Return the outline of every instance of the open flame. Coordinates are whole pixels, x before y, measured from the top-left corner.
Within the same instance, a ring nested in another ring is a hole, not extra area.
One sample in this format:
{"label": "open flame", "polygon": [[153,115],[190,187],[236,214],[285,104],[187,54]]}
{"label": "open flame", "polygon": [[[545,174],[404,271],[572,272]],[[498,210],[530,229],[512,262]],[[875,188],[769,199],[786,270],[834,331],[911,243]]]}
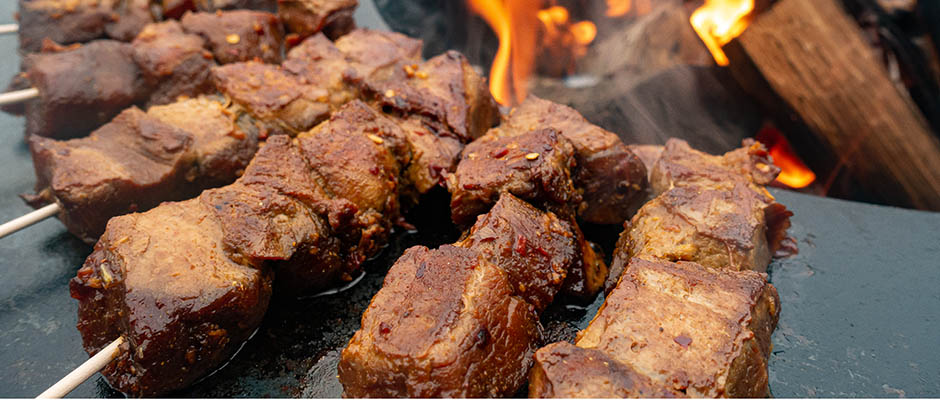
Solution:
{"label": "open flame", "polygon": [[695,10],[690,18],[690,23],[713,56],[718,65],[725,66],[729,65],[729,60],[722,50],[722,46],[741,34],[749,24],[751,14],[754,8],[754,0],[706,0],[704,5]]}
{"label": "open flame", "polygon": [[631,7],[631,0],[606,0],[607,8],[605,15],[609,17],[618,17],[623,16],[629,12]]}
{"label": "open flame", "polygon": [[[527,94],[527,82],[534,69],[540,52],[545,51],[549,52],[554,64],[567,71],[573,65],[573,61],[586,54],[588,45],[593,41],[597,33],[596,27],[591,21],[571,22],[568,9],[558,6],[546,6],[542,0],[467,0],[471,10],[482,17],[496,34],[499,39],[499,47],[490,70],[490,90],[497,102],[503,105],[511,105],[515,102],[522,102]],[[628,9],[630,1],[626,1]]]}
{"label": "open flame", "polygon": [[784,137],[782,133],[773,127],[767,126],[760,131],[757,136],[757,140],[769,148],[769,152],[774,162],[774,164],[781,168],[781,172],[775,181],[792,188],[803,188],[815,181],[816,177],[815,173],[806,166],[793,150],[788,140]]}

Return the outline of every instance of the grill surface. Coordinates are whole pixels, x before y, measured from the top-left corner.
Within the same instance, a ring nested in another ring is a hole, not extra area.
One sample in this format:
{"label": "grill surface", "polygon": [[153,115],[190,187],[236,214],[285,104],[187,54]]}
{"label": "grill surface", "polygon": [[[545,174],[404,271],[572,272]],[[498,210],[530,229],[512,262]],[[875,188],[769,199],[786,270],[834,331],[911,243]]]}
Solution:
{"label": "grill surface", "polygon": [[[775,351],[770,363],[771,389],[776,397],[834,396],[940,396],[940,351],[936,337],[940,325],[940,215],[814,197],[783,191],[773,191],[780,201],[795,212],[791,232],[799,241],[800,255],[772,263],[771,278],[781,294],[782,315],[773,339]],[[449,220],[446,193],[437,192],[422,204],[435,204],[410,218],[419,231],[395,234],[392,244],[367,267],[368,274],[357,286],[343,293],[300,300],[275,300],[259,332],[226,367],[184,392],[173,394],[180,397],[339,397],[342,389],[335,376],[339,353],[358,326],[360,315],[381,284],[384,272],[408,245],[423,244],[431,247],[451,242],[457,237],[451,226],[439,222]],[[0,397],[33,397],[86,359],[76,328],[76,302],[69,297],[67,283],[92,249],[66,233],[59,222],[48,220],[0,241]],[[30,158],[22,137],[23,120],[0,113],[0,220],[5,221],[31,211],[16,195],[30,191],[35,181]],[[543,320],[549,339],[565,339],[587,324],[602,300],[586,308],[557,306]],[[10,78],[18,69],[15,35],[0,37],[0,53],[9,56],[0,63],[0,81]],[[120,396],[98,375],[71,393],[76,397]],[[586,229],[588,236],[602,243],[609,254],[618,229]],[[0,23],[11,23],[16,2],[0,2]]]}

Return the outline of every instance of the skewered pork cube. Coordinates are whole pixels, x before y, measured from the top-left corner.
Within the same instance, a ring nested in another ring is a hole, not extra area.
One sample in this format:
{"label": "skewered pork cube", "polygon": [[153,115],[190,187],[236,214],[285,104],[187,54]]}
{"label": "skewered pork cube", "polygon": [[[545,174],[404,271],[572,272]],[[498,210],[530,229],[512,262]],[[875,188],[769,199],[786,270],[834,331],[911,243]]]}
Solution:
{"label": "skewered pork cube", "polygon": [[72,297],[79,301],[79,330],[82,334],[85,350],[95,353],[121,335],[127,340],[118,355],[102,372],[116,389],[135,397],[154,396],[187,386],[224,363],[259,326],[270,299],[273,274],[268,267],[258,268],[234,262],[225,253],[223,245],[224,234],[211,209],[195,199],[180,203],[169,203],[143,214],[131,214],[112,219],[107,231],[70,284]]}
{"label": "skewered pork cube", "polygon": [[541,338],[538,316],[561,288],[567,271],[585,260],[576,228],[552,214],[542,212],[510,195],[504,195],[488,214],[481,217],[464,239],[452,246],[446,245],[434,250],[419,246],[409,249],[391,268],[380,291],[376,294],[362,318],[362,327],[343,351],[338,374],[347,397],[465,397],[506,396],[514,394],[524,382],[534,350]]}
{"label": "skewered pork cube", "polygon": [[681,392],[657,385],[648,377],[639,373],[629,366],[618,361],[599,350],[581,348],[567,342],[556,342],[538,350],[535,355],[535,363],[531,371],[529,382],[529,398],[671,398],[684,397]]}
{"label": "skewered pork cube", "polygon": [[747,182],[755,192],[771,197],[762,186],[772,183],[780,171],[779,167],[775,166],[763,145],[751,139],[744,140],[742,147],[720,156],[709,155],[691,148],[686,141],[671,138],[666,144],[651,172],[651,186],[654,197],[675,186],[695,186],[725,189],[735,186],[737,182]]}
{"label": "skewered pork cube", "polygon": [[351,31],[355,26],[353,14],[358,4],[358,0],[281,0],[278,4],[278,14],[288,31],[296,34],[301,38],[317,33],[322,32],[331,39],[335,39]]}
{"label": "skewered pork cube", "polygon": [[226,12],[210,13],[188,13],[182,17],[181,23],[185,32],[199,35],[207,41],[209,49],[220,64],[224,64],[255,59],[270,63],[279,63],[281,59],[281,48],[283,41],[283,34],[282,29],[276,16],[268,12],[245,10],[234,10]]}
{"label": "skewered pork cube", "polygon": [[54,53],[41,53],[29,54],[25,63],[28,67],[25,73],[30,82],[40,93],[40,98],[25,103],[27,136],[36,135],[63,139],[88,135],[90,131],[109,121],[128,106],[144,102],[149,91],[140,69],[134,61],[134,48],[130,44],[107,40],[99,40],[76,48]]}
{"label": "skewered pork cube", "polygon": [[94,243],[103,232],[107,222],[112,216],[151,209],[163,201],[181,200],[195,196],[206,188],[232,182],[247,165],[257,147],[257,134],[250,125],[237,126],[217,101],[200,98],[165,106],[154,107],[147,114],[135,108],[127,109],[112,121],[85,138],[61,141],[35,136],[29,140],[37,176],[36,195],[24,196],[31,205],[38,207],[54,202],[62,208],[59,217],[71,232],[88,243]]}
{"label": "skewered pork cube", "polygon": [[579,217],[587,222],[603,224],[619,224],[628,219],[647,197],[647,173],[642,161],[625,146],[617,135],[590,123],[575,110],[569,107],[531,96],[513,111],[493,133],[502,136],[513,136],[541,127],[550,127],[559,131],[560,135],[571,142],[576,152],[578,168],[572,175],[577,187],[582,190],[582,203],[578,210]]}
{"label": "skewered pork cube", "polygon": [[107,37],[122,41],[129,41],[134,38],[142,26],[153,21],[147,0],[19,0],[18,9],[20,50],[24,52],[38,52],[46,39],[65,45],[84,42]]}
{"label": "skewered pork cube", "polygon": [[[635,258],[590,325],[580,333],[576,345],[581,348],[599,351],[627,367],[616,380],[639,383],[635,393],[649,389],[644,379],[634,379],[634,373],[648,377],[659,392],[677,391],[691,397],[764,397],[769,395],[767,364],[771,347],[770,338],[779,317],[779,300],[775,288],[766,281],[766,275],[761,273],[709,268],[690,262],[649,261]],[[567,365],[551,363],[553,348],[542,348],[536,358],[539,363],[529,393],[553,393],[552,388],[572,388],[571,383],[555,382],[551,379],[591,379],[574,377],[560,369],[580,368],[570,364],[577,359],[572,357]],[[555,395],[576,397],[589,396],[606,397],[615,396],[622,388],[613,385],[584,385],[588,393],[554,392]]]}
{"label": "skewered pork cube", "polygon": [[570,221],[574,216],[581,199],[572,181],[570,171],[575,166],[574,150],[570,143],[551,128],[535,128],[538,129],[519,135],[503,137],[489,133],[469,144],[464,151],[457,169],[448,179],[448,188],[451,193],[451,215],[456,224],[466,226],[473,222],[477,216],[486,212],[499,198],[501,193],[510,193],[526,201],[557,213]]}
{"label": "skewered pork cube", "polygon": [[240,9],[251,10],[264,11],[273,13],[277,11],[277,0],[159,0],[160,8],[164,17],[175,19],[181,18],[187,12],[211,12]]}
{"label": "skewered pork cube", "polygon": [[210,69],[216,64],[207,50],[205,40],[198,35],[185,33],[178,21],[167,21],[146,26],[133,42],[135,62],[140,66],[144,78],[152,92],[147,105],[169,104],[181,96],[191,97],[212,92],[214,88],[210,78]]}

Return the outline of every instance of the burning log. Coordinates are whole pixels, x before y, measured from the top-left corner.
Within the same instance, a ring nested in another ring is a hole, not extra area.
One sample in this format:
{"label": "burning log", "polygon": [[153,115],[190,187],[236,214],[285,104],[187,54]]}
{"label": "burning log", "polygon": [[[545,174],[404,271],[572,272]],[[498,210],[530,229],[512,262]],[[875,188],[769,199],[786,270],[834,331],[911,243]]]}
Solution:
{"label": "burning log", "polygon": [[732,73],[742,86],[770,107],[787,107],[801,119],[831,154],[836,155],[852,174],[871,191],[892,203],[940,211],[940,143],[932,134],[925,119],[907,93],[896,88],[866,42],[860,29],[844,12],[836,0],[780,0],[766,12],[759,15],[743,34],[724,47],[730,61]]}

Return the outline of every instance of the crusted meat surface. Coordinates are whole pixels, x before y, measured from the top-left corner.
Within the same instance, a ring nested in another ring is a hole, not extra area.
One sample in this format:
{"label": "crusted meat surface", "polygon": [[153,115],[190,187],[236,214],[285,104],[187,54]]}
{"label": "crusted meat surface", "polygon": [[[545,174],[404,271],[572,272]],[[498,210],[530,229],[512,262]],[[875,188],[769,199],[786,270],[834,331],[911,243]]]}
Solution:
{"label": "crusted meat surface", "polygon": [[283,31],[276,15],[266,12],[240,9],[223,12],[207,12],[187,13],[180,21],[185,31],[202,37],[207,41],[209,49],[220,64],[224,64],[255,59],[268,63],[279,63],[281,59],[281,48],[283,41]]}
{"label": "crusted meat surface", "polygon": [[[691,397],[764,397],[769,395],[767,364],[771,347],[770,338],[779,317],[779,299],[775,288],[766,281],[766,275],[757,272],[709,268],[690,262],[649,261],[635,258],[590,325],[578,335],[577,347],[597,350],[650,379],[662,391],[673,390]],[[552,374],[551,369],[560,367],[542,361],[539,368]],[[566,385],[542,379],[545,384],[557,387]],[[534,387],[530,391],[540,392],[542,388]],[[569,364],[560,368],[575,368]],[[550,359],[543,353],[542,360]]]}
{"label": "crusted meat surface", "polygon": [[205,39],[197,35],[185,33],[179,22],[174,21],[146,25],[132,43],[134,50],[134,59],[140,68],[147,85],[152,88],[148,105],[169,104],[181,96],[194,97],[201,94],[209,93],[214,90],[210,77],[210,70],[215,64],[211,54],[207,52]]}
{"label": "crusted meat surface", "polygon": [[531,96],[514,110],[496,130],[495,134],[503,136],[513,136],[543,127],[549,127],[558,131],[560,135],[569,141],[575,149],[578,167],[572,175],[576,185],[582,192],[582,200],[578,210],[579,217],[587,222],[603,224],[619,224],[628,219],[647,197],[647,172],[641,160],[624,145],[617,135],[590,123],[573,108]]}
{"label": "crusted meat surface", "polygon": [[[328,121],[292,139],[284,134],[270,137],[238,180],[231,185],[203,192],[199,197],[178,203],[166,203],[143,214],[131,214],[112,218],[93,253],[71,285],[73,297],[80,301],[80,330],[90,353],[122,334],[132,339],[116,360],[103,373],[117,389],[135,396],[158,395],[190,384],[226,359],[259,324],[273,284],[283,296],[310,293],[350,280],[365,259],[375,254],[384,244],[392,223],[400,217],[397,197],[404,191],[400,177],[411,162],[412,148],[398,118],[386,116],[357,100],[342,107]],[[185,124],[185,120],[168,110],[159,117],[172,123]],[[116,285],[101,286],[102,274],[110,276]],[[205,295],[183,291],[205,285]],[[214,284],[215,277],[223,277],[229,287]],[[178,249],[171,257],[163,254],[173,248]],[[163,303],[174,307],[165,315]],[[182,354],[179,348],[196,348]],[[146,332],[146,336],[134,336],[137,331]],[[235,271],[248,271],[235,277]]]}
{"label": "crusted meat surface", "polygon": [[539,349],[535,355],[535,362],[529,378],[529,398],[667,398],[684,397],[682,392],[655,384],[650,378],[609,356],[603,351],[579,347],[567,342],[557,342]]}
{"label": "crusted meat surface", "polygon": [[772,164],[762,146],[748,140],[743,147],[721,156],[711,156],[692,149],[683,141],[671,140],[667,144],[653,170],[653,189],[659,195],[640,209],[631,221],[631,228],[624,231],[618,243],[612,268],[617,275],[632,257],[678,261],[693,261],[711,268],[749,269],[763,272],[785,236],[791,213],[773,199],[763,186],[774,179],[779,169]]}
{"label": "crusted meat surface", "polygon": [[321,32],[330,38],[335,39],[351,31],[355,26],[353,14],[358,4],[358,0],[280,0],[278,4],[278,14],[288,31],[297,35],[302,38]]}
{"label": "crusted meat surface", "polygon": [[488,214],[483,215],[460,242],[433,250],[420,246],[411,248],[392,266],[383,285],[362,317],[362,325],[343,352],[339,367],[339,377],[347,397],[491,397],[512,395],[521,387],[532,360],[532,355],[541,338],[538,316],[560,290],[568,272],[594,256],[582,253],[584,243],[573,226],[550,213],[545,213],[510,195],[504,195]]}
{"label": "crusted meat surface", "polygon": [[96,39],[107,37],[123,41],[129,41],[137,34],[142,26],[153,21],[147,0],[18,0],[18,17],[20,29],[18,33],[21,52],[38,52],[42,47],[45,39],[61,44],[83,43]]}
{"label": "crusted meat surface", "polygon": [[581,198],[572,181],[571,170],[576,164],[573,146],[552,128],[543,128],[512,136],[501,136],[495,133],[496,128],[467,146],[455,171],[448,179],[448,187],[451,193],[451,215],[455,223],[464,226],[471,224],[477,216],[486,212],[499,198],[501,193],[510,193],[522,199],[557,213],[568,219],[574,218]]}
{"label": "crusted meat surface", "polygon": [[147,210],[165,201],[180,200],[195,196],[204,189],[232,182],[248,163],[257,147],[257,135],[238,128],[224,112],[221,103],[204,99],[196,99],[172,105],[156,107],[145,113],[135,108],[130,108],[86,138],[58,141],[37,136],[30,137],[30,147],[37,176],[36,195],[24,196],[35,208],[54,202],[62,208],[59,216],[70,232],[87,242],[94,243],[104,231],[107,221],[111,216]]}
{"label": "crusted meat surface", "polygon": [[99,40],[76,48],[54,53],[38,53],[28,55],[26,75],[30,82],[40,93],[40,97],[26,103],[26,134],[58,138],[69,138],[87,135],[92,130],[109,121],[128,106],[143,102],[149,92],[140,69],[134,61],[134,49],[130,44],[107,40]]}
{"label": "crusted meat surface", "polygon": [[[372,33],[371,31],[355,35],[357,46],[369,47],[371,52],[361,53],[345,52],[321,35],[312,36],[290,52],[283,66],[252,62],[232,64],[214,69],[212,73],[215,84],[218,89],[257,118],[271,122],[276,133],[294,134],[308,130],[326,118],[330,113],[349,101],[360,96],[358,91],[344,79],[344,73],[359,76],[372,74],[381,69],[405,62],[416,62],[412,57],[420,56],[418,52],[412,52],[411,47],[399,47],[399,42],[388,40],[389,34]],[[387,57],[381,62],[369,57],[375,54],[381,54]],[[405,41],[401,44],[409,45],[415,41]]]}

